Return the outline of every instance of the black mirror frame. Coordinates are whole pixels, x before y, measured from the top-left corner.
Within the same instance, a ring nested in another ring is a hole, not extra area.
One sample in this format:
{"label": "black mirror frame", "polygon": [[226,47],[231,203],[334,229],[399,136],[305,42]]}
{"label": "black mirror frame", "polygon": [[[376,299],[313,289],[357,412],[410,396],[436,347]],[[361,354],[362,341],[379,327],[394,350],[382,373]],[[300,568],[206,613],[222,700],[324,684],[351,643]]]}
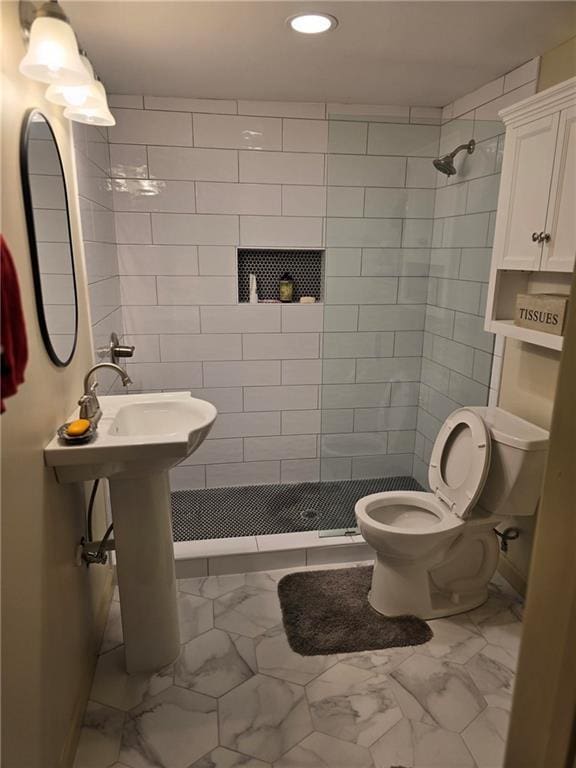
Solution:
{"label": "black mirror frame", "polygon": [[[20,168],[24,207],[31,260],[37,311],[37,317],[45,347],[49,357],[54,364],[60,367],[65,367],[70,364],[76,350],[78,335],[78,296],[73,243],[70,222],[70,209],[68,195],[68,189],[61,156],[56,137],[48,119],[39,109],[33,108],[26,112],[23,120],[20,139]],[[45,314],[41,280],[40,265],[38,255],[32,196],[29,179],[28,146],[31,122],[34,114],[41,115],[49,129],[57,154],[60,167],[66,205],[67,225],[70,248],[70,252],[75,311],[74,340],[68,359],[63,360],[57,355],[51,340]]]}

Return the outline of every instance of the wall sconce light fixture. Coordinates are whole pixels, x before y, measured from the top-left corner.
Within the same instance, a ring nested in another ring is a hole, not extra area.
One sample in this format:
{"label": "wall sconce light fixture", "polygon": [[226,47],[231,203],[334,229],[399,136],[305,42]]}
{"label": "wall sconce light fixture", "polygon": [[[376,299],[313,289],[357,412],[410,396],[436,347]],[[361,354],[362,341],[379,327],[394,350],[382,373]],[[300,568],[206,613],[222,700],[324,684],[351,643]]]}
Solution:
{"label": "wall sconce light fixture", "polygon": [[20,0],[20,19],[25,38],[29,41],[28,51],[20,63],[20,72],[31,79],[50,84],[46,92],[46,100],[65,108],[64,116],[73,121],[95,125],[110,126],[116,123],[108,107],[106,93],[103,85],[95,75],[93,68],[85,52],[79,51],[76,37],[67,17],[56,0],[48,0],[38,10],[30,0]]}
{"label": "wall sconce light fixture", "polygon": [[56,0],[51,0],[42,5],[35,13],[29,31],[28,51],[20,63],[20,72],[30,79],[46,83],[55,83],[71,86],[77,86],[89,84],[90,76],[81,60],[75,35],[67,17]]}

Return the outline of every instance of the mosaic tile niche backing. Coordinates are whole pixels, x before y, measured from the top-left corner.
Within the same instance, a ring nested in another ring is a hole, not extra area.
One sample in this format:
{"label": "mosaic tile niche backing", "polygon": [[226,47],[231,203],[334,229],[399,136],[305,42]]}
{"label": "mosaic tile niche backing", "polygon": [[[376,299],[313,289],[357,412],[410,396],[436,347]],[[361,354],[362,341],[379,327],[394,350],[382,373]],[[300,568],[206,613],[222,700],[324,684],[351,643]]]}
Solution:
{"label": "mosaic tile niche backing", "polygon": [[279,300],[279,282],[282,275],[288,272],[295,282],[293,301],[298,302],[301,296],[311,296],[321,302],[323,250],[315,250],[238,249],[238,277],[239,299],[241,303],[249,301],[249,277],[251,273],[256,275],[259,300]]}

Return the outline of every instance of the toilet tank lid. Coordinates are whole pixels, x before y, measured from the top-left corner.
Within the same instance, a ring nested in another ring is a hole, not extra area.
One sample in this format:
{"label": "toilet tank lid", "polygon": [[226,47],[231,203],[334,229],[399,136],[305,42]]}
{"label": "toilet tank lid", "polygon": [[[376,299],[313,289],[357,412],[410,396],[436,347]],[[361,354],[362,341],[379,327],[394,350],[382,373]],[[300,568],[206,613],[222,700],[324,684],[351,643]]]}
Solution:
{"label": "toilet tank lid", "polygon": [[527,451],[547,450],[549,438],[548,431],[533,424],[498,407],[492,407],[475,407],[470,409],[479,413],[491,431],[492,439],[503,444]]}

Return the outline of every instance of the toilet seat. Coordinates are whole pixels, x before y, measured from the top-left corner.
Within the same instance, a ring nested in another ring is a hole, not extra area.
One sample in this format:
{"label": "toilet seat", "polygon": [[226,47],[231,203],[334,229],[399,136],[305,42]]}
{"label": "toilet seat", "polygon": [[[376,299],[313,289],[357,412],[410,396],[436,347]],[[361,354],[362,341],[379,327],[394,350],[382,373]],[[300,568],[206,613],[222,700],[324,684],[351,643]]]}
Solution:
{"label": "toilet seat", "polygon": [[437,538],[464,524],[481,493],[489,470],[491,450],[490,434],[482,418],[469,409],[463,408],[452,413],[442,425],[433,447],[429,470],[431,493],[402,491],[385,492],[364,497],[357,502],[355,509],[359,525],[370,526],[390,536],[421,536]]}
{"label": "toilet seat", "polygon": [[358,519],[373,525],[390,534],[416,536],[420,534],[436,534],[449,531],[462,525],[463,521],[451,513],[447,506],[440,501],[433,493],[409,491],[394,491],[372,494],[359,500],[356,505],[356,514]]}
{"label": "toilet seat", "polygon": [[473,411],[463,408],[454,412],[446,419],[439,432],[433,447],[428,474],[430,487],[435,496],[454,514],[463,519],[467,519],[483,489],[490,465],[491,449],[490,434],[486,425],[480,416]]}

